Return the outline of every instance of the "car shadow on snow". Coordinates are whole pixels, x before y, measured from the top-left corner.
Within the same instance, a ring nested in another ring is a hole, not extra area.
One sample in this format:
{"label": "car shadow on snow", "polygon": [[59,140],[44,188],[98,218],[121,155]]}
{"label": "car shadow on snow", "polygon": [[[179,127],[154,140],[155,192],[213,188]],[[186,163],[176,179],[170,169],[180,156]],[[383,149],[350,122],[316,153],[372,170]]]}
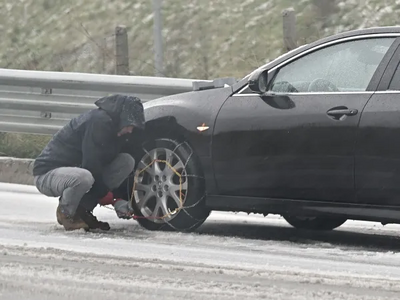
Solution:
{"label": "car shadow on snow", "polygon": [[356,231],[358,229],[341,228],[331,231],[322,231],[302,230],[293,228],[267,224],[235,223],[213,222],[215,223],[204,223],[196,232],[201,235],[208,235],[258,240],[271,241],[287,242],[295,244],[300,247],[337,248],[343,248],[343,250],[357,250],[377,252],[400,251],[400,236],[393,235],[393,232],[382,232],[381,230],[369,233]]}
{"label": "car shadow on snow", "polygon": [[[101,239],[105,237],[113,239],[127,238],[134,240],[154,240],[160,243],[173,244],[175,235],[181,236],[187,234],[192,238],[198,236],[212,236],[226,238],[238,238],[251,241],[255,240],[269,242],[274,241],[284,243],[289,243],[299,248],[330,248],[341,249],[345,251],[398,252],[400,249],[400,233],[398,236],[395,230],[386,231],[382,229],[377,230],[371,227],[353,227],[343,226],[331,231],[317,231],[296,229],[288,225],[274,224],[268,223],[267,218],[265,223],[254,223],[250,220],[239,220],[236,222],[219,220],[207,221],[196,230],[191,233],[174,232],[173,230],[163,231],[152,231],[145,229],[135,222],[131,223],[112,224],[112,230],[106,232],[98,230],[90,231],[90,238],[97,239]],[[89,237],[84,231],[79,233],[73,232],[75,234]],[[63,232],[61,227],[57,225],[57,229],[53,228],[53,230]],[[370,223],[374,225],[382,226],[378,223]]]}

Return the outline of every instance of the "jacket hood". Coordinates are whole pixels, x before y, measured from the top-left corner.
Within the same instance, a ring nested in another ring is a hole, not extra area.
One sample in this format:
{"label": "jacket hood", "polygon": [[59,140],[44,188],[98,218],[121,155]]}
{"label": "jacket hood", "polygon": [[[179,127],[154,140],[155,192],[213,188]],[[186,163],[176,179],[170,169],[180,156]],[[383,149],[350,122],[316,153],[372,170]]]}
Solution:
{"label": "jacket hood", "polygon": [[136,128],[143,129],[145,128],[145,121],[143,105],[140,99],[136,97],[116,94],[116,95],[107,96],[99,99],[95,102],[95,105],[107,112],[113,120],[118,126],[119,130],[127,126],[134,125]]}

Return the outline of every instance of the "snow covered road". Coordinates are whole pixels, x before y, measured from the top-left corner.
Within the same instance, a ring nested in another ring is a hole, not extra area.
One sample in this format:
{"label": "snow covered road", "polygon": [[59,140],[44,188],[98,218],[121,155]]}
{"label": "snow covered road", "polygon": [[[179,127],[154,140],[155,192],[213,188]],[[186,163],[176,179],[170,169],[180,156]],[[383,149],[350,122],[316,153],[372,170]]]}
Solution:
{"label": "snow covered road", "polygon": [[5,184],[0,184],[0,299],[211,299],[398,299],[400,291],[400,242],[398,225],[383,226],[377,223],[359,222],[350,221],[335,231],[319,233],[295,230],[279,217],[214,212],[203,226],[193,234],[151,232],[143,229],[134,221],[117,220],[114,212],[103,208],[96,209],[95,213],[99,218],[110,222],[112,230],[106,233],[66,232],[55,221],[57,199],[40,196],[34,187]]}

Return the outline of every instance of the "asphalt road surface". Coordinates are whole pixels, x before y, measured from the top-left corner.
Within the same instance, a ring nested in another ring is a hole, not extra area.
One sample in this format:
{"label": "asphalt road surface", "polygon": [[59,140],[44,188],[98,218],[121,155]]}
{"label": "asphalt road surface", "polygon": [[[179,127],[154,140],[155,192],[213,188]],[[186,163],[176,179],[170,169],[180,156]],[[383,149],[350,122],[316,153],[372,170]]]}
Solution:
{"label": "asphalt road surface", "polygon": [[312,232],[293,229],[281,217],[214,212],[203,226],[192,234],[151,232],[142,228],[133,220],[119,220],[113,211],[102,208],[95,209],[95,213],[99,218],[110,222],[112,230],[108,232],[66,232],[56,223],[55,214],[57,199],[39,195],[33,187],[4,184],[0,184],[0,299],[53,299],[196,299],[285,299],[400,299],[400,253],[399,225],[382,226],[378,223],[349,221],[337,230],[330,232]]}

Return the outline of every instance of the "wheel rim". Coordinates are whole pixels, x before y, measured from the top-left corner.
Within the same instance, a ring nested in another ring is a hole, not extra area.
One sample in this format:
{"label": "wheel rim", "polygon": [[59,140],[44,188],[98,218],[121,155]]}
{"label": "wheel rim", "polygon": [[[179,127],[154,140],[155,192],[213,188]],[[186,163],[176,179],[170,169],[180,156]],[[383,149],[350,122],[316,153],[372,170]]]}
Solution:
{"label": "wheel rim", "polygon": [[165,148],[156,148],[146,153],[141,160],[135,174],[135,184],[134,195],[136,206],[144,217],[155,223],[165,223],[175,218],[186,199],[188,187],[185,165],[179,156],[174,152]]}

